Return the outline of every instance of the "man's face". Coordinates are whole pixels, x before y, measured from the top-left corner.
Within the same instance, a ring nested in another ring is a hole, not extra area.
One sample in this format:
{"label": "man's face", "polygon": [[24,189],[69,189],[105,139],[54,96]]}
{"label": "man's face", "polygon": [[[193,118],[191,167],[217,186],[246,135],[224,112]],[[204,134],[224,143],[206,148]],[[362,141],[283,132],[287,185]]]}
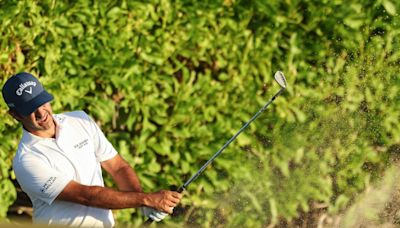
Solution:
{"label": "man's face", "polygon": [[27,116],[19,115],[21,114],[11,113],[13,117],[22,123],[25,128],[25,129],[34,134],[37,135],[41,136],[41,133],[46,132],[50,131],[48,130],[53,130],[54,126],[55,126],[52,114],[52,109],[50,104],[49,103],[45,103],[37,109],[34,112]]}

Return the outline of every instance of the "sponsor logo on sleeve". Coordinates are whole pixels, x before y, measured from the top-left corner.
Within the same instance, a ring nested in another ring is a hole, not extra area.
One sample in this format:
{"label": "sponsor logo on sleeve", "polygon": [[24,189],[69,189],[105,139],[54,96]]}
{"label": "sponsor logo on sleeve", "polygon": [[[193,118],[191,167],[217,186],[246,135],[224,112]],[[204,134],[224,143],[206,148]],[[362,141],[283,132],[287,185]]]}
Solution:
{"label": "sponsor logo on sleeve", "polygon": [[54,183],[56,179],[56,177],[50,177],[45,183],[40,190],[43,193],[45,193]]}

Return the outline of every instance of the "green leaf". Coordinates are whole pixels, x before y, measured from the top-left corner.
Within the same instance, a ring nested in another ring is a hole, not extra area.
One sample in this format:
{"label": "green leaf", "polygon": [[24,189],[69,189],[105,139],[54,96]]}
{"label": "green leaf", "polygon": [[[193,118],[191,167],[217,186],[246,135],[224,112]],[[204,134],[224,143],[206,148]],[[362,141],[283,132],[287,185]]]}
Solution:
{"label": "green leaf", "polygon": [[382,4],[387,12],[392,16],[396,16],[397,13],[396,8],[396,7],[391,1],[387,0],[383,0],[382,3]]}

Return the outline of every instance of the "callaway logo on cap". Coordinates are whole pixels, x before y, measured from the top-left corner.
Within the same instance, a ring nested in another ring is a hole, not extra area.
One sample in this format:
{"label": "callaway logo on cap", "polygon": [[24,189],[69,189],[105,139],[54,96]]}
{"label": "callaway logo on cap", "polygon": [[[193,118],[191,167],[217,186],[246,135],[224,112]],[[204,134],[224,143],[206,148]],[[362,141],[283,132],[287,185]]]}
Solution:
{"label": "callaway logo on cap", "polygon": [[32,75],[28,73],[23,72],[10,77],[4,85],[2,91],[3,97],[5,101],[10,109],[19,113],[25,116],[29,115],[42,105],[52,100],[53,100],[53,96],[46,91],[43,87],[41,83]]}
{"label": "callaway logo on cap", "polygon": [[[20,84],[18,90],[17,88],[16,94],[19,96],[21,96],[23,92],[25,92],[31,94],[32,94],[32,87],[35,87],[36,86],[36,82],[31,81],[27,81],[29,82],[26,82],[22,84]],[[28,86],[29,89],[25,90]]]}

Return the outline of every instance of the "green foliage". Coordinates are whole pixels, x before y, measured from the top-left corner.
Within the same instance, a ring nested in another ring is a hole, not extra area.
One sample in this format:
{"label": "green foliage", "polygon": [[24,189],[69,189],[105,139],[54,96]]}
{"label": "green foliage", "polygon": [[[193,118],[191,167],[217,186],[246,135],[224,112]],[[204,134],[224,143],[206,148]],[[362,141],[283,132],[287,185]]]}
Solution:
{"label": "green foliage", "polygon": [[[83,109],[95,118],[118,151],[137,170],[145,191],[154,191],[174,185],[179,186],[221,147],[279,88],[272,80],[272,73],[280,69],[286,74],[289,85],[288,90],[258,119],[190,186],[182,204],[186,209],[185,215],[171,220],[173,224],[185,222],[210,227],[220,225],[257,227],[296,219],[300,212],[311,212],[315,203],[323,204],[330,213],[337,213],[351,203],[355,195],[365,189],[385,168],[388,147],[400,144],[400,81],[398,76],[400,23],[398,15],[399,3],[387,0],[371,2],[357,1],[266,1],[262,0],[242,1],[201,1],[197,2],[160,0],[144,1],[14,1],[0,1],[0,25],[3,35],[0,42],[0,78],[3,84],[10,74],[21,71],[28,71],[38,76],[57,99],[51,104],[56,112]],[[0,156],[1,171],[0,186],[0,201],[0,212],[5,211],[15,199],[15,190],[10,186],[11,160],[18,143],[20,132],[11,117],[4,117],[0,124],[1,139]],[[138,225],[143,220],[135,210],[123,210],[116,213],[119,224]],[[6,115],[5,103],[1,103],[1,114]]]}

